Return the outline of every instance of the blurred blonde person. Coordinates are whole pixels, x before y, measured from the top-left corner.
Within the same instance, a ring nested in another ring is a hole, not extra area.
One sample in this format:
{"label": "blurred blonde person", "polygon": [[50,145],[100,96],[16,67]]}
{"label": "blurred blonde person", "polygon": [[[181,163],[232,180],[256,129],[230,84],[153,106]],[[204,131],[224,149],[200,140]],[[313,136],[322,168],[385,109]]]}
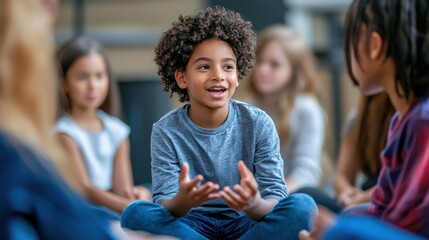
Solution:
{"label": "blurred blonde person", "polygon": [[[62,177],[56,173],[57,168],[66,179],[72,180],[73,169],[68,166],[53,133],[55,117],[55,94],[56,86],[53,65],[53,39],[50,31],[49,16],[40,1],[32,0],[2,0],[0,4],[0,157],[2,166],[0,168],[0,211],[2,216],[0,220],[0,239],[56,239],[60,236],[69,239],[112,239],[113,237],[106,222],[99,219],[90,211],[84,201],[76,193],[68,187]],[[80,190],[78,183],[71,181],[68,183]],[[64,224],[58,226],[59,221]]]}
{"label": "blurred blonde person", "polygon": [[321,174],[321,162],[324,139],[324,112],[320,105],[316,95],[316,88],[317,76],[314,57],[305,44],[304,39],[287,27],[278,25],[270,27],[261,32],[258,38],[256,53],[257,62],[248,80],[243,82],[245,93],[248,95],[244,99],[266,111],[274,120],[279,135],[284,166],[285,179],[289,192],[293,192],[303,187],[314,187],[319,185]]}

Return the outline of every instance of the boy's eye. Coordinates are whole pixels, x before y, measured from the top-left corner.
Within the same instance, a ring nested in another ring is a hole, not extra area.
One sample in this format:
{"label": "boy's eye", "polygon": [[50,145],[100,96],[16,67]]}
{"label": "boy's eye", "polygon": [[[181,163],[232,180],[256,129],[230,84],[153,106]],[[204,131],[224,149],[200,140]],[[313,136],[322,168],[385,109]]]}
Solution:
{"label": "boy's eye", "polygon": [[226,65],[225,68],[227,70],[231,70],[235,69],[235,67],[231,65]]}
{"label": "boy's eye", "polygon": [[208,70],[209,68],[209,66],[205,65],[201,65],[203,66],[200,66],[196,69],[203,70]]}

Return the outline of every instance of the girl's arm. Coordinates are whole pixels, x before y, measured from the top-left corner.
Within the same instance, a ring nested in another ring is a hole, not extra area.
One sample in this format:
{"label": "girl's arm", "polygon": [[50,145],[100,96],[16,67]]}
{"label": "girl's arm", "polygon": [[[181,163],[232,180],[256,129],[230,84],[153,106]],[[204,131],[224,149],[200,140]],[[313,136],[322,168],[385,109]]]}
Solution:
{"label": "girl's arm", "polygon": [[324,136],[324,128],[325,128],[323,111],[315,100],[309,99],[297,105],[296,110],[294,111],[296,123],[293,127],[296,127],[297,133],[295,138],[292,143],[293,145],[286,161],[290,161],[294,164],[288,165],[293,167],[289,173],[285,177],[287,187],[290,192],[293,192],[304,186],[318,186],[322,170],[321,169],[321,162],[323,150]]}
{"label": "girl's arm", "polygon": [[359,167],[356,161],[353,156],[353,152],[355,151],[355,142],[353,137],[349,130],[344,136],[342,140],[340,150],[338,163],[335,176],[334,185],[336,193],[337,198],[340,203],[344,205],[348,205],[347,200],[351,195],[355,194],[357,190],[354,185],[355,180],[358,172]]}
{"label": "girl's arm", "polygon": [[129,191],[133,188],[133,183],[131,167],[129,155],[129,140],[128,138],[122,142],[119,146],[114,158],[113,174],[112,179],[112,187],[111,191],[114,193],[124,197],[129,197]]}
{"label": "girl's arm", "polygon": [[354,188],[354,182],[358,172],[358,166],[357,162],[353,159],[353,154],[355,147],[352,140],[350,136],[345,136],[342,141],[340,149],[339,158],[337,167],[336,171],[334,184],[336,193],[338,196],[342,192],[350,188]]}
{"label": "girl's arm", "polygon": [[58,136],[60,141],[69,155],[70,159],[75,166],[77,173],[76,175],[78,182],[82,187],[84,196],[91,202],[100,205],[104,206],[113,210],[121,214],[123,210],[132,200],[108,191],[104,191],[92,185],[88,177],[86,168],[82,159],[80,150],[77,145],[71,137],[60,132]]}
{"label": "girl's arm", "polygon": [[112,181],[112,192],[119,195],[123,197],[134,199],[142,199],[152,201],[150,191],[145,188],[141,186],[134,187],[133,180],[133,176],[131,168],[130,155],[129,151],[130,147],[129,139],[127,137],[119,146],[117,151],[115,155],[114,161]]}

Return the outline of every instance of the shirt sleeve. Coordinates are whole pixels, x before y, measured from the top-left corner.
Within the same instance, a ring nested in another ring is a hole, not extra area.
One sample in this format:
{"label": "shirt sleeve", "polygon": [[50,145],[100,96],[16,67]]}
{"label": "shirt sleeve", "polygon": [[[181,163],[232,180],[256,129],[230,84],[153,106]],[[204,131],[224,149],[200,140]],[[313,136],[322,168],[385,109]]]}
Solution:
{"label": "shirt sleeve", "polygon": [[73,126],[73,124],[71,120],[64,116],[57,121],[56,126],[56,131],[59,133],[65,134],[72,138],[75,142],[78,142],[78,140],[76,136],[77,129]]}
{"label": "shirt sleeve", "polygon": [[[383,167],[378,184],[373,195],[373,204],[370,209],[370,213],[380,217],[400,227],[416,233],[420,233],[429,237],[429,231],[426,226],[429,226],[429,219],[426,215],[429,211],[429,126],[429,122],[421,120],[408,125],[408,132],[403,132],[404,137],[399,144],[401,149],[398,152],[403,154],[394,155],[393,164],[388,167]],[[402,158],[402,162],[397,160]]]}
{"label": "shirt sleeve", "polygon": [[163,201],[174,197],[178,191],[178,181],[179,175],[181,168],[178,160],[174,150],[173,143],[166,133],[163,132],[161,126],[154,124],[152,132],[151,140],[152,178],[153,198],[154,202],[159,204]]}
{"label": "shirt sleeve", "polygon": [[294,147],[290,148],[291,153],[288,153],[289,159],[284,160],[292,162],[289,166],[293,166],[293,169],[288,170],[290,174],[285,178],[291,178],[298,181],[301,186],[317,186],[319,183],[321,175],[321,164],[324,136],[324,120],[323,111],[315,105],[302,105],[301,109],[297,109],[297,129],[292,143]]}
{"label": "shirt sleeve", "polygon": [[115,117],[111,116],[105,116],[106,120],[105,123],[109,124],[109,130],[108,130],[113,137],[114,142],[113,143],[116,148],[125,140],[128,139],[130,132],[130,127],[123,122],[119,119]]}
{"label": "shirt sleeve", "polygon": [[273,121],[265,114],[261,114],[260,123],[256,130],[258,133],[254,164],[254,175],[259,187],[262,198],[266,199],[269,198],[273,198],[280,200],[287,196],[287,189],[284,181],[283,166],[283,160],[280,155],[279,140],[277,132]]}

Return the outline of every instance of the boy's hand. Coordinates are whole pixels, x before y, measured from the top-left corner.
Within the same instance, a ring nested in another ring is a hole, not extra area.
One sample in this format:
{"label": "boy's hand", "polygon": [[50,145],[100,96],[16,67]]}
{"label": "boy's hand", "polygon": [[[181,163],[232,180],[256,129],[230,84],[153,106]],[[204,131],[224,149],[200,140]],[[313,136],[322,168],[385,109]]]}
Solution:
{"label": "boy's hand", "polygon": [[174,216],[180,217],[185,215],[193,208],[201,205],[205,202],[209,200],[215,199],[220,197],[219,193],[215,193],[219,190],[219,185],[211,182],[208,182],[198,188],[197,185],[203,180],[203,176],[199,175],[191,180],[188,175],[189,169],[189,165],[186,163],[184,163],[179,176],[179,191],[174,198],[170,199],[164,200],[161,204],[171,212]]}
{"label": "boy's hand", "polygon": [[198,175],[193,179],[191,181],[188,174],[189,170],[189,165],[185,162],[179,176],[179,191],[175,198],[181,205],[185,206],[190,209],[201,205],[206,201],[214,199],[219,198],[219,194],[215,192],[219,189],[219,185],[211,182],[208,182],[198,188],[197,185],[203,180],[203,176]]}
{"label": "boy's hand", "polygon": [[252,209],[257,208],[261,201],[261,197],[258,186],[256,180],[253,175],[245,165],[242,160],[238,164],[238,169],[240,173],[241,177],[240,185],[236,184],[233,188],[233,190],[227,186],[220,192],[220,195],[225,201],[229,206],[238,211],[246,211]]}

